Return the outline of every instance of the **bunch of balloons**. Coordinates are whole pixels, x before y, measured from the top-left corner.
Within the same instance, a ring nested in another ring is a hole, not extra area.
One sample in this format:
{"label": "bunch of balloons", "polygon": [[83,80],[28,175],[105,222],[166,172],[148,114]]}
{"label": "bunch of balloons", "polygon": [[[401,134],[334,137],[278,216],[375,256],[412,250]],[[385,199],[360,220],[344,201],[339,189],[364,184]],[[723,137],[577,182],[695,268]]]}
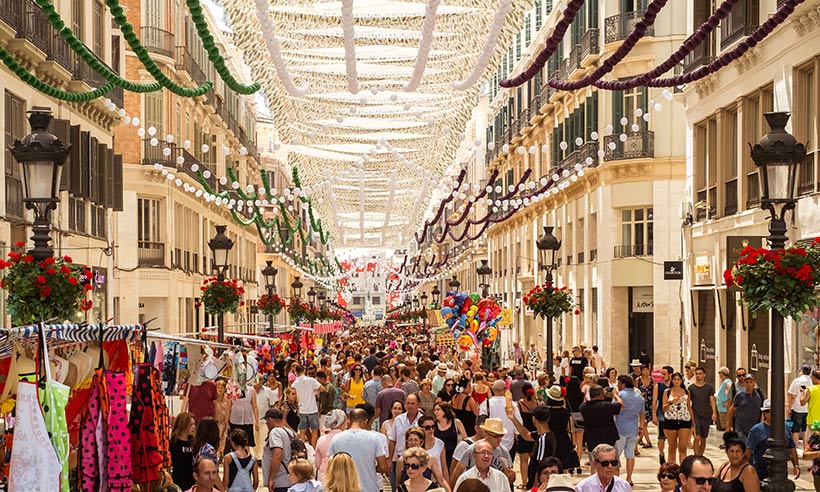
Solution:
{"label": "bunch of balloons", "polygon": [[499,341],[497,324],[501,319],[501,308],[494,299],[486,298],[482,299],[478,293],[452,292],[442,301],[441,314],[461,349],[469,350],[475,347],[489,347],[493,350],[498,348]]}

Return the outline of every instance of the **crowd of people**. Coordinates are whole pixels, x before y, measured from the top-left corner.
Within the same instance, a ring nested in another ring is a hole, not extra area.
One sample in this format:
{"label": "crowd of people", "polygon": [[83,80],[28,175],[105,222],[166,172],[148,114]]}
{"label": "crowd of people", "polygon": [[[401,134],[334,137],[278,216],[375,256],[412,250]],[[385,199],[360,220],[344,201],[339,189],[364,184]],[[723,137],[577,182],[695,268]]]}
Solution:
{"label": "crowd of people", "polygon": [[[551,359],[550,368],[533,345],[527,352],[515,343],[510,364],[485,368],[481,360],[410,338],[389,341],[372,335],[326,347],[309,360],[278,353],[272,370],[244,388],[238,399],[226,399],[224,381],[207,381],[189,392],[183,412],[176,416],[170,436],[174,483],[182,490],[197,492],[252,492],[261,487],[273,492],[375,492],[387,489],[402,492],[556,491],[617,492],[632,490],[636,458],[644,448],[658,447],[658,488],[664,491],[758,491],[768,472],[766,457],[772,409],[752,374],[739,367],[733,379],[727,367],[720,368],[718,388],[706,381],[706,371],[690,360],[680,373],[667,364],[654,373],[647,353],[632,361],[626,375],[607,364],[597,347],[578,346]],[[804,443],[803,459],[812,460],[811,472],[820,476],[820,372],[804,367],[789,389],[789,445],[795,479],[801,474],[795,445]],[[727,461],[716,467],[703,455],[712,425],[722,432]]]}

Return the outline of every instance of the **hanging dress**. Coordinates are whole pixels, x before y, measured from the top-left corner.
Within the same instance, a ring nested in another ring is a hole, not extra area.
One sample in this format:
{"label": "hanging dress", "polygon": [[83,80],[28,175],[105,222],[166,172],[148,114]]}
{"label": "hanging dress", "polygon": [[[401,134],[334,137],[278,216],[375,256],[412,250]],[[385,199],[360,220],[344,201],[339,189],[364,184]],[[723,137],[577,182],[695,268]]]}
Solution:
{"label": "hanging dress", "polygon": [[69,436],[66,418],[66,410],[70,393],[70,387],[51,379],[50,367],[46,365],[47,380],[41,394],[41,401],[46,429],[61,465],[60,482],[60,492],[70,492],[68,459],[70,450]]}
{"label": "hanging dress", "polygon": [[160,478],[160,470],[163,463],[163,457],[160,451],[159,435],[161,432],[156,427],[155,410],[153,402],[153,389],[151,379],[151,370],[157,370],[148,363],[139,363],[133,396],[130,419],[128,425],[131,446],[130,455],[133,482],[139,484],[150,482]]}
{"label": "hanging dress", "polygon": [[16,423],[9,473],[8,492],[36,492],[61,490],[60,479],[62,468],[56,452],[49,438],[44,418],[37,395],[37,383],[21,381],[17,384]]}

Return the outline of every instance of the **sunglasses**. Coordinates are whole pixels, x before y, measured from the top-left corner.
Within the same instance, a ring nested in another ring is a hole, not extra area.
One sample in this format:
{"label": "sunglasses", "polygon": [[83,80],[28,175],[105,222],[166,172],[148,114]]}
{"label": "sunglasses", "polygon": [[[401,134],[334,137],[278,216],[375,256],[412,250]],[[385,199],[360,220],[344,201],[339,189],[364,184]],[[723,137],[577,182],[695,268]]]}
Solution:
{"label": "sunglasses", "polygon": [[746,376],[745,372],[744,374],[736,374],[737,379],[738,378],[744,377]]}
{"label": "sunglasses", "polygon": [[422,465],[418,463],[407,463],[404,465],[404,469],[407,470],[409,469],[416,470],[420,469]]}
{"label": "sunglasses", "polygon": [[618,467],[620,463],[619,460],[615,459],[617,460],[607,460],[597,461],[597,463],[601,465],[603,467],[610,467],[608,466],[614,467]]}
{"label": "sunglasses", "polygon": [[658,479],[661,480],[664,478],[671,480],[676,480],[677,478],[675,474],[667,473],[665,474],[660,474],[658,475]]}
{"label": "sunglasses", "polygon": [[713,485],[716,480],[716,477],[688,477],[695,481],[696,485],[702,485],[706,483],[708,483],[710,486]]}
{"label": "sunglasses", "polygon": [[451,384],[446,384],[445,387],[452,387],[455,385]]}
{"label": "sunglasses", "polygon": [[426,430],[432,430],[434,429],[434,425],[425,425],[421,427]]}

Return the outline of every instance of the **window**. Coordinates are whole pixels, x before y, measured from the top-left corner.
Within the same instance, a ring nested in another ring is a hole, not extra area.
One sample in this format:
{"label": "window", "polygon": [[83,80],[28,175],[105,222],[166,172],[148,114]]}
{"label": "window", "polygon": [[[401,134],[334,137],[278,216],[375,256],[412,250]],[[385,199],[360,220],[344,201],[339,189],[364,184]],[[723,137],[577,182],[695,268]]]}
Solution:
{"label": "window", "polygon": [[535,6],[535,28],[536,32],[540,30],[542,25],[542,21],[544,4],[544,0],[537,0]]}
{"label": "window", "polygon": [[653,253],[653,208],[638,208],[636,209],[627,209],[621,210],[621,245],[615,247],[615,258],[621,258],[631,256],[651,256]]}
{"label": "window", "polygon": [[105,207],[92,204],[91,207],[91,227],[90,234],[96,237],[105,238],[106,234],[106,211]]}
{"label": "window", "polygon": [[695,220],[703,220],[716,215],[717,158],[717,118],[713,116],[695,125],[693,146],[694,150],[695,175],[694,179],[696,192],[695,205]]}
{"label": "window", "polygon": [[[721,24],[721,49],[725,49],[733,43],[746,35],[750,34],[758,27],[759,19],[759,0],[739,0],[733,7],[729,15]],[[712,10],[716,6],[713,1]]]}
{"label": "window", "polygon": [[[8,150],[5,154],[6,196],[6,203],[5,214],[20,217],[24,216],[22,181],[21,171],[18,164]],[[27,133],[26,128],[25,101],[6,91],[5,96],[5,149],[9,148],[16,139],[20,139]]]}
{"label": "window", "polygon": [[817,154],[818,109],[817,100],[818,81],[815,66],[820,60],[815,59],[799,69],[795,75],[795,111],[793,115],[793,122],[794,133],[799,142],[804,142],[806,146],[806,159],[800,170],[798,191],[801,195],[815,192],[815,184],[818,175],[815,166],[818,161]]}
{"label": "window", "polygon": [[737,108],[733,106],[727,109],[723,118],[724,124],[724,162],[722,166],[723,172],[724,187],[723,191],[724,209],[724,215],[731,215],[737,212],[738,208],[738,182],[737,178],[739,151],[739,122]]}
{"label": "window", "polygon": [[83,32],[83,24],[84,4],[84,0],[72,0],[72,29],[75,35],[82,40],[85,39]]}
{"label": "window", "polygon": [[532,38],[531,16],[527,14],[524,21],[524,40],[525,46],[529,46],[531,42]]}
{"label": "window", "polygon": [[[743,126],[744,131],[743,142],[758,142],[762,136],[768,132],[768,127],[762,114],[773,109],[773,87],[768,86],[747,96],[744,100],[744,119]],[[758,173],[749,153],[743,152],[743,168],[746,175],[745,192],[747,209],[756,207],[759,203],[759,186]],[[748,115],[748,120],[745,116]]]}
{"label": "window", "polygon": [[154,127],[157,131],[156,136],[159,139],[163,139],[165,135],[164,128],[164,110],[163,91],[156,91],[158,92],[145,93],[145,115],[144,119],[146,128]]}
{"label": "window", "polygon": [[142,243],[157,243],[161,241],[160,230],[160,200],[149,198],[138,198],[138,240],[142,247]]}
{"label": "window", "polygon": [[104,22],[105,18],[102,4],[98,0],[93,0],[93,30],[92,34],[93,50],[98,57],[102,59],[104,58],[103,44],[104,30]]}

